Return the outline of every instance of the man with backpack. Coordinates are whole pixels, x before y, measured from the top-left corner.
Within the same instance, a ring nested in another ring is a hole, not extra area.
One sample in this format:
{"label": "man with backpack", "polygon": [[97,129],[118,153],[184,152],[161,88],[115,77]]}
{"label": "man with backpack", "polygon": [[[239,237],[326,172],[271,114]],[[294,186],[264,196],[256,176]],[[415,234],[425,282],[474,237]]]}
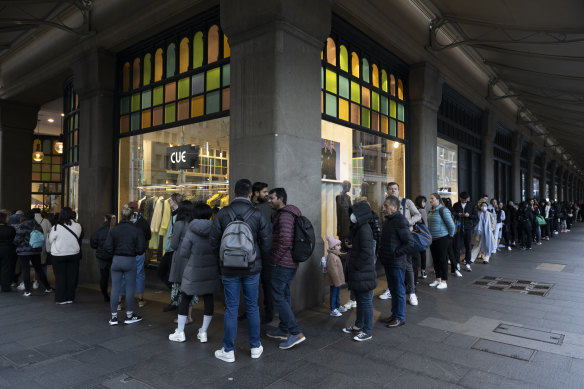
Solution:
{"label": "man with backpack", "polygon": [[284,188],[275,188],[269,191],[269,201],[272,207],[276,212],[273,225],[273,239],[271,251],[272,277],[272,294],[279,313],[280,322],[278,329],[267,332],[267,336],[276,339],[285,340],[279,344],[279,349],[289,349],[302,342],[306,339],[298,326],[291,307],[290,285],[298,269],[298,263],[294,261],[292,254],[294,246],[295,222],[296,218],[301,216],[300,210],[293,205],[287,205],[287,195]]}
{"label": "man with backpack", "polygon": [[263,351],[260,341],[260,316],[257,302],[258,298],[259,281],[262,264],[262,258],[269,255],[272,239],[271,227],[262,215],[253,205],[251,201],[252,193],[252,183],[246,179],[239,179],[235,185],[235,198],[230,205],[221,209],[214,218],[209,238],[210,244],[218,258],[221,271],[225,297],[225,306],[223,347],[215,352],[215,357],[226,362],[234,362],[235,338],[236,337],[240,290],[243,288],[243,294],[245,301],[251,357],[255,359],[260,357]]}
{"label": "man with backpack", "polygon": [[470,264],[471,262],[472,238],[474,229],[478,222],[478,214],[477,209],[474,204],[470,202],[470,196],[468,192],[461,192],[459,196],[459,201],[453,205],[453,214],[457,223],[460,227],[455,236],[456,243],[455,246],[455,255],[456,259],[460,258],[460,252],[463,245],[465,249],[465,271],[472,271]]}

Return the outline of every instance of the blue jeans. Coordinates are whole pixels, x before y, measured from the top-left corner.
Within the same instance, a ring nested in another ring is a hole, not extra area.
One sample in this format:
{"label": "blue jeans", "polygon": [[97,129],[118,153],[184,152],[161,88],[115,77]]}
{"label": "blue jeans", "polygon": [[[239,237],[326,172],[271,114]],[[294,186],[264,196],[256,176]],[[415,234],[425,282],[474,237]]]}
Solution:
{"label": "blue jeans", "polygon": [[280,320],[279,327],[281,331],[294,335],[301,333],[301,332],[291,308],[290,284],[295,276],[297,269],[286,268],[278,266],[274,266],[272,273],[272,278],[271,283],[274,302],[278,310]]}
{"label": "blue jeans", "polygon": [[[145,260],[145,253],[140,255],[136,256],[136,274],[135,289],[135,293],[144,293],[145,285],[145,266],[144,268]],[[125,295],[125,277],[123,277],[121,283],[121,290],[120,295]]]}
{"label": "blue jeans", "polygon": [[[373,290],[366,292],[355,292],[356,300],[357,303],[355,327],[359,328],[363,332],[367,334],[371,334],[373,322],[373,306],[372,302],[373,294]],[[402,288],[403,286],[403,278],[402,280]]]}
{"label": "blue jeans", "polygon": [[331,285],[330,288],[330,305],[331,311],[332,311],[339,308],[340,306],[340,287],[336,287]]}
{"label": "blue jeans", "polygon": [[243,276],[222,276],[225,298],[224,330],[223,347],[225,351],[231,351],[235,349],[234,342],[237,335],[239,301],[241,288],[243,287],[243,294],[245,302],[249,336],[249,343],[251,348],[256,348],[260,346],[260,320],[259,309],[257,304],[260,273],[256,274]]}
{"label": "blue jeans", "polygon": [[405,321],[406,317],[406,289],[404,284],[405,270],[395,267],[385,266],[385,272],[389,279],[389,287],[392,297],[392,314],[398,321]]}

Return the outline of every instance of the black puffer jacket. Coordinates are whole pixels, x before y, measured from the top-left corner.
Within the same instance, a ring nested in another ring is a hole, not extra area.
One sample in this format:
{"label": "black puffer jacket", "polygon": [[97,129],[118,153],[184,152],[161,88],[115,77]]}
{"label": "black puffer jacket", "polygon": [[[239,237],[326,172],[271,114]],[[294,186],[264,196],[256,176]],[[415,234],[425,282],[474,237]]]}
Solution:
{"label": "black puffer jacket", "polygon": [[[254,208],[250,200],[243,198],[235,198],[230,205],[236,215],[242,217],[251,207],[255,210],[248,220],[248,224],[250,227],[254,237],[256,251],[257,255],[252,269],[244,269],[222,268],[223,275],[230,276],[256,274],[261,271],[263,258],[269,258],[270,250],[272,242],[272,233],[271,224],[267,222],[260,211]],[[217,262],[219,263],[219,253],[223,232],[231,220],[227,210],[221,209],[214,218],[209,237],[210,244],[215,253]]]}
{"label": "black puffer jacket", "polygon": [[16,235],[14,241],[15,246],[16,244],[16,253],[19,255],[36,255],[41,253],[43,247],[36,248],[32,248],[29,244],[30,235],[33,230],[37,230],[42,232],[42,229],[34,219],[29,219],[20,224],[15,226],[16,230]]}
{"label": "black puffer jacket", "polygon": [[[478,223],[479,218],[477,208],[474,204],[469,201],[463,210],[462,204],[459,202],[457,202],[453,205],[452,212],[457,223],[460,223],[461,230],[473,231]],[[467,218],[461,215],[468,212],[469,216]]]}
{"label": "black puffer jacket", "polygon": [[133,222],[123,220],[117,226],[111,229],[104,244],[104,249],[109,255],[116,256],[123,256],[132,257],[144,253],[145,249],[145,241],[143,232],[135,226]]}
{"label": "black puffer jacket", "polygon": [[112,262],[112,256],[105,251],[104,246],[106,240],[110,229],[110,222],[105,222],[105,224],[101,227],[91,236],[90,241],[91,248],[96,249],[96,256],[98,260],[110,263]]}
{"label": "black puffer jacket", "polygon": [[351,255],[348,266],[348,285],[349,289],[359,293],[371,291],[377,287],[377,275],[375,269],[375,258],[373,250],[373,234],[369,223],[371,216],[371,208],[367,202],[360,202],[352,206],[352,212],[357,219],[357,223],[351,225],[352,245]]}
{"label": "black puffer jacket", "polygon": [[387,266],[394,267],[405,270],[406,266],[406,253],[413,249],[414,243],[412,239],[412,235],[408,221],[401,213],[397,212],[392,215],[385,218],[385,222],[381,231],[381,246],[379,250],[379,259],[381,263]]}
{"label": "black puffer jacket", "polygon": [[151,231],[150,224],[140,215],[134,225],[142,231],[144,235],[145,242],[149,242],[151,238]]}
{"label": "black puffer jacket", "polygon": [[16,236],[16,230],[12,226],[6,225],[0,225],[0,249],[8,249],[15,250],[14,240]]}

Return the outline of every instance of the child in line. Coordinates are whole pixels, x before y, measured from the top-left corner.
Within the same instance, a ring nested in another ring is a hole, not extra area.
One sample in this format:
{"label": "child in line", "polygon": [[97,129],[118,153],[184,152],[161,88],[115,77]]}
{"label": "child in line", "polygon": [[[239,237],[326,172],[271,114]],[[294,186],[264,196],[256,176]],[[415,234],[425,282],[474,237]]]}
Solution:
{"label": "child in line", "polygon": [[343,306],[340,305],[340,288],[345,282],[345,280],[342,263],[340,259],[341,245],[341,241],[328,234],[327,236],[328,248],[328,254],[326,260],[326,278],[330,285],[330,307],[331,309],[330,316],[338,317],[348,310]]}

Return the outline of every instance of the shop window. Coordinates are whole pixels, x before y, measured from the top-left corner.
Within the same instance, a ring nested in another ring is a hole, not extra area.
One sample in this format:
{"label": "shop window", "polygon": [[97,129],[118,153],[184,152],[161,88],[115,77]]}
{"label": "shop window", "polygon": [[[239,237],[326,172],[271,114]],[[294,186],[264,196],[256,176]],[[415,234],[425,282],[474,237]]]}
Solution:
{"label": "shop window", "polygon": [[183,38],[180,43],[179,53],[179,73],[183,73],[189,70],[189,39],[187,38]]}
{"label": "shop window", "polygon": [[437,140],[437,176],[438,192],[441,197],[447,197],[451,199],[454,204],[458,199],[458,146],[455,144],[439,138]]}
{"label": "shop window", "polygon": [[337,62],[336,53],[336,46],[334,40],[331,38],[327,38],[326,48],[327,50],[327,62],[334,66],[336,66]]}
{"label": "shop window", "polygon": [[154,82],[157,82],[161,80],[163,75],[163,50],[160,48],[156,50],[155,55],[155,67],[154,78]]}
{"label": "shop window", "polygon": [[213,25],[208,32],[208,64],[212,63],[218,60],[219,50],[219,29],[217,25]]}
{"label": "shop window", "polygon": [[122,88],[123,92],[128,92],[130,89],[130,63],[126,62],[123,67],[122,82]]}
{"label": "shop window", "polygon": [[347,48],[343,45],[341,45],[340,48],[339,58],[340,62],[340,69],[346,72],[349,72],[348,55]]}
{"label": "shop window", "polygon": [[167,48],[166,59],[166,77],[168,78],[174,76],[176,71],[176,46],[174,43],[170,43]]}

